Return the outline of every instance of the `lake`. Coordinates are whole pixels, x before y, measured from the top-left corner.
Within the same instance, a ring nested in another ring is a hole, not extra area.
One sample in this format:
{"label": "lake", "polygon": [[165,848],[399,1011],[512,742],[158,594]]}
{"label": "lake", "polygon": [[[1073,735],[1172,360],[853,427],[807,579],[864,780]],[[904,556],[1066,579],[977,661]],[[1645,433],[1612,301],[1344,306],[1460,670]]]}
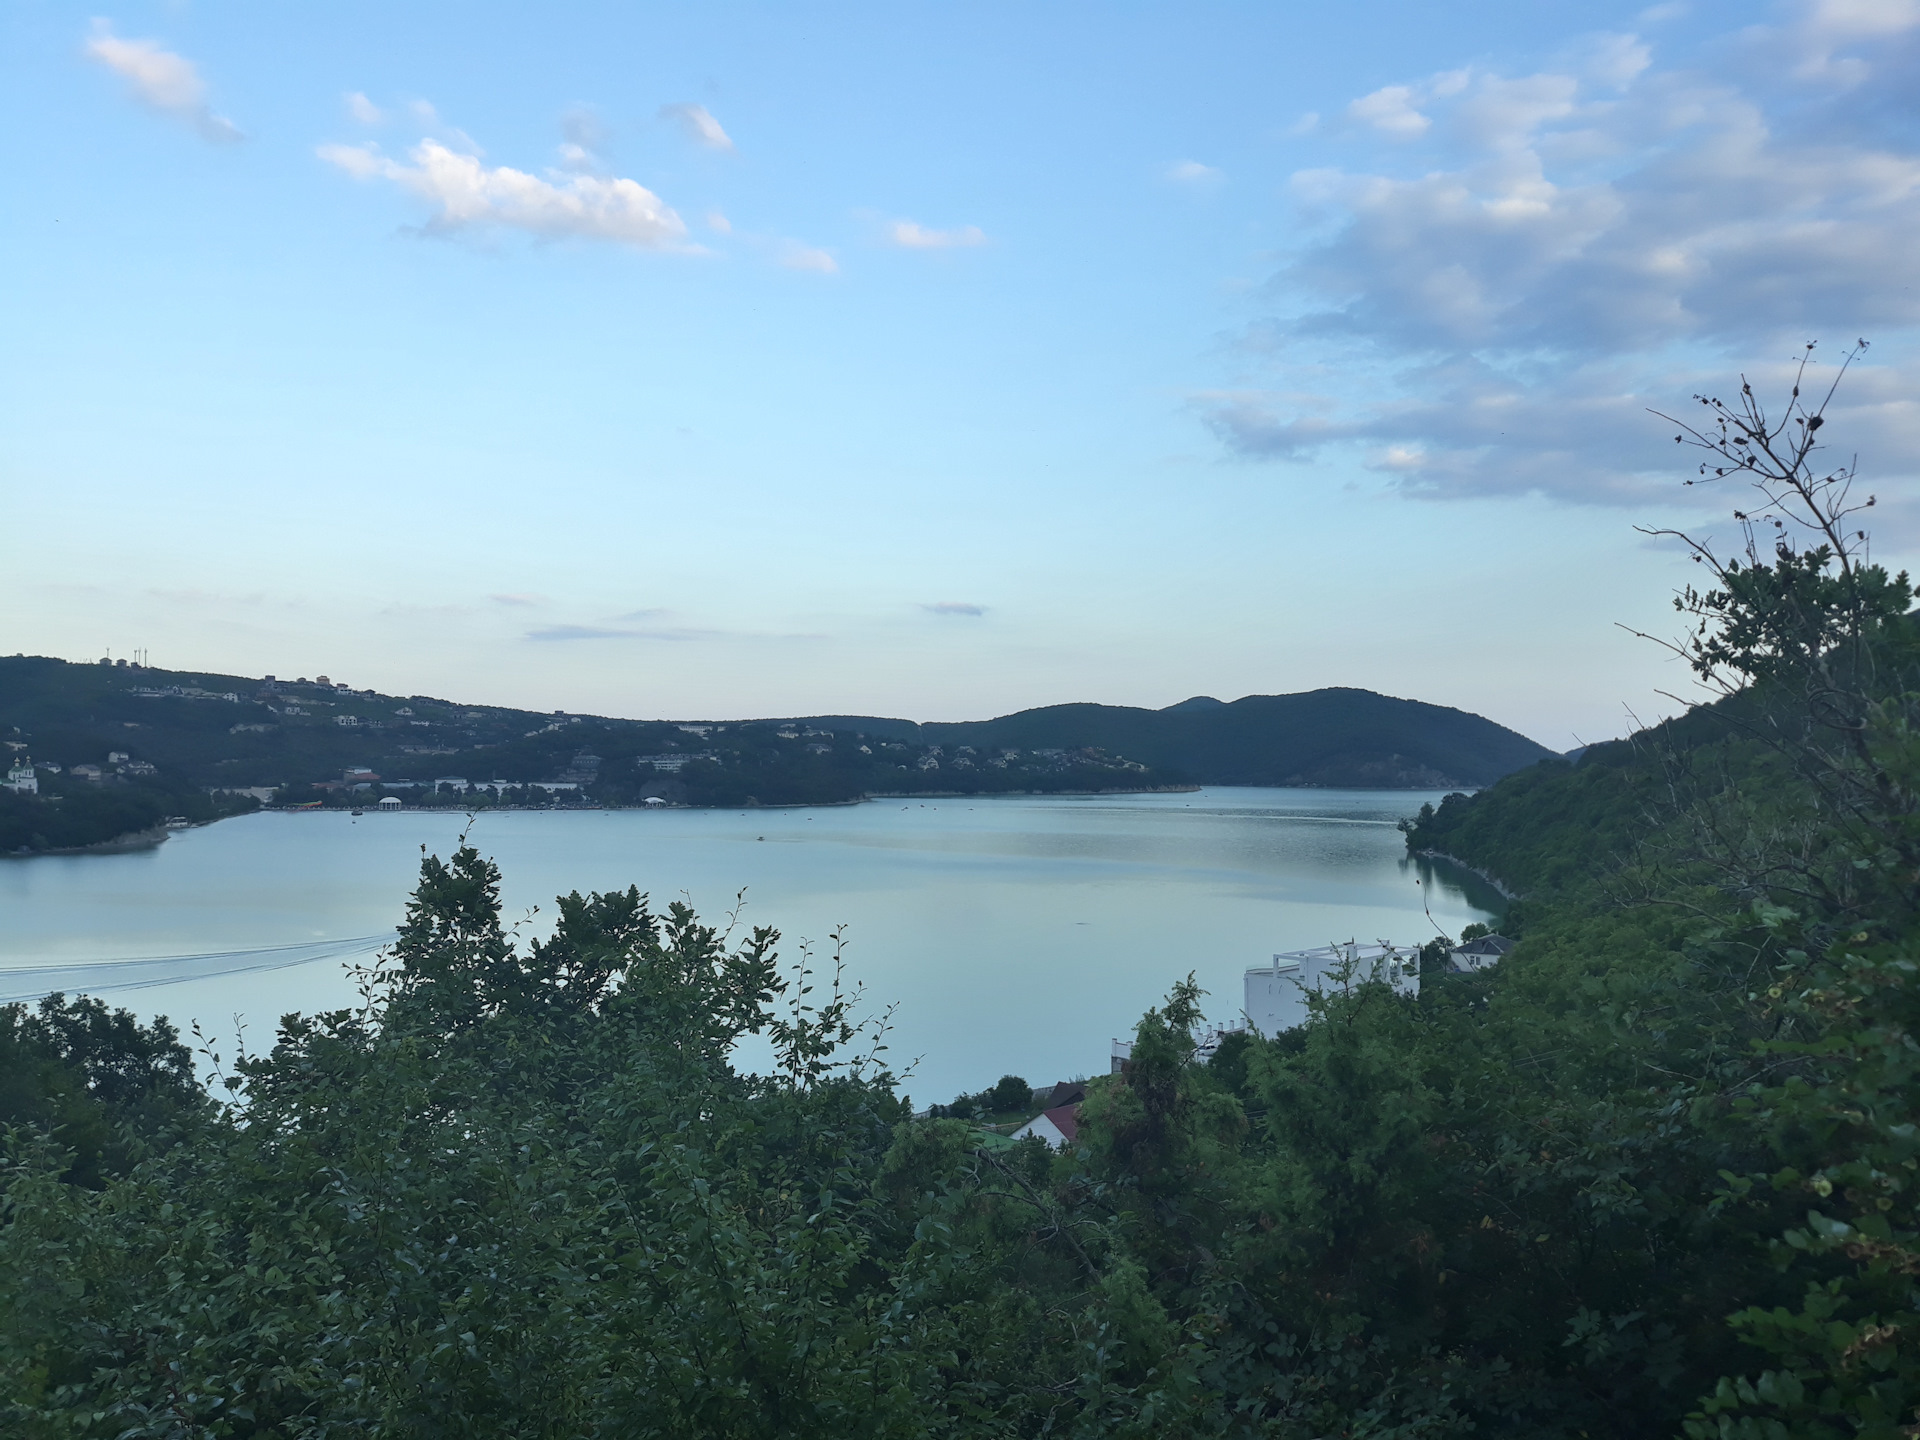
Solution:
{"label": "lake", "polygon": [[[483,812],[472,824],[472,841],[501,865],[508,916],[543,934],[557,893],[641,886],[660,908],[680,897],[716,921],[746,892],[741,925],[776,925],[789,958],[804,941],[822,954],[834,927],[845,926],[849,977],[864,984],[874,1009],[896,1004],[890,1055],[897,1067],[917,1062],[904,1088],[923,1104],[1018,1073],[1037,1084],[1107,1070],[1111,1046],[1189,970],[1199,976],[1212,1019],[1238,1016],[1243,970],[1277,952],[1353,938],[1413,943],[1432,936],[1419,879],[1427,873],[1433,918],[1450,933],[1492,916],[1499,899],[1471,876],[1415,868],[1393,823],[1438,793],[1212,787],[1187,794],[882,800],[856,806],[746,811]],[[468,822],[462,814],[257,814],[179,833],[151,852],[0,861],[0,995],[89,990],[139,1013],[199,1022],[230,1056],[237,1024],[253,1049],[266,1048],[281,1014],[355,1004],[348,962],[372,949],[400,919],[423,848],[446,856]]]}

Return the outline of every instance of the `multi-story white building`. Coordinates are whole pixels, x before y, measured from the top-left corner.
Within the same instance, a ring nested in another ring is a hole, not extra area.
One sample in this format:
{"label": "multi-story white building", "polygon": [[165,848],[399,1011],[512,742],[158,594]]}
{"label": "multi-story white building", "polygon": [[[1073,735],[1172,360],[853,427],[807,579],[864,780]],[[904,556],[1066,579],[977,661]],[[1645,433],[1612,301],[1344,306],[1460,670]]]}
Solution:
{"label": "multi-story white building", "polygon": [[1315,949],[1275,954],[1270,964],[1247,969],[1244,980],[1244,1010],[1251,1027],[1267,1038],[1306,1023],[1310,1013],[1306,996],[1311,992],[1325,994],[1371,982],[1385,983],[1398,993],[1416,997],[1419,992],[1419,948],[1351,941]]}
{"label": "multi-story white building", "polygon": [[[1267,1039],[1305,1024],[1310,1017],[1309,993],[1327,994],[1373,982],[1388,984],[1396,993],[1417,998],[1420,986],[1420,947],[1349,941],[1315,949],[1276,953],[1268,965],[1251,967],[1244,973],[1243,1018],[1238,1023],[1211,1026],[1195,1034],[1194,1061],[1208,1064],[1228,1035],[1250,1029]],[[1113,1073],[1121,1073],[1132,1058],[1133,1041],[1116,1037],[1112,1042],[1110,1066]]]}

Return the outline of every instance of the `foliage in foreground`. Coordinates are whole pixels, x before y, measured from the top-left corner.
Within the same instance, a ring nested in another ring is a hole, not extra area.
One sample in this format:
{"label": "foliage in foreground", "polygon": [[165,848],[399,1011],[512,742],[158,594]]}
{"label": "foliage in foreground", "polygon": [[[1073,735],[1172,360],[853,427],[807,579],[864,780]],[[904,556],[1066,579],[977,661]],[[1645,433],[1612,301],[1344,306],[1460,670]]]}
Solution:
{"label": "foliage in foreground", "polygon": [[[1129,1073],[1092,1085],[1076,1151],[981,1149],[960,1120],[911,1121],[840,991],[781,971],[768,930],[735,939],[677,906],[656,916],[637,892],[564,897],[553,938],[524,947],[501,925],[496,872],[471,849],[425,864],[400,942],[357,1010],[285,1021],[273,1053],[240,1065],[235,1104],[135,1102],[66,1041],[62,1007],[12,1019],[13,1106],[0,1237],[0,1419],[19,1436],[339,1435],[1581,1437],[1905,1437],[1919,1421],[1915,955],[1920,955],[1920,686],[1908,591],[1831,537],[1719,565],[1707,591],[1683,595],[1701,677],[1728,683],[1726,702],[1588,764],[1540,767],[1419,821],[1409,838],[1521,883],[1517,948],[1491,973],[1428,977],[1417,1002],[1373,986],[1317,1001],[1312,1023],[1273,1042],[1238,1037],[1207,1067],[1190,1063],[1203,998],[1189,980],[1140,1023]],[[736,1073],[728,1053],[744,1033],[769,1033],[781,1063],[767,1078]],[[1787,447],[1817,521],[1836,506]],[[77,1115],[121,1127],[84,1154]],[[115,1031],[165,1064],[169,1036]]]}

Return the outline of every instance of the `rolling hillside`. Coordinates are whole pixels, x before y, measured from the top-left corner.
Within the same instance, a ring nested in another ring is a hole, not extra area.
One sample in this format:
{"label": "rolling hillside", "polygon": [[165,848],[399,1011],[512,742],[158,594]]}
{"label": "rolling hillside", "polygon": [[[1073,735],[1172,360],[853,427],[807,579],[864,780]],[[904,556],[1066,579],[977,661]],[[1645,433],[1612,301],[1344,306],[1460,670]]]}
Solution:
{"label": "rolling hillside", "polygon": [[927,724],[858,716],[815,717],[804,722],[824,728],[856,728],[922,744],[971,745],[981,749],[1096,746],[1203,784],[1383,788],[1442,788],[1483,786],[1552,753],[1523,735],[1469,712],[1347,688],[1330,688],[1300,694],[1250,696],[1228,703],[1201,696],[1158,710],[1088,704],[1053,705],[980,722]]}

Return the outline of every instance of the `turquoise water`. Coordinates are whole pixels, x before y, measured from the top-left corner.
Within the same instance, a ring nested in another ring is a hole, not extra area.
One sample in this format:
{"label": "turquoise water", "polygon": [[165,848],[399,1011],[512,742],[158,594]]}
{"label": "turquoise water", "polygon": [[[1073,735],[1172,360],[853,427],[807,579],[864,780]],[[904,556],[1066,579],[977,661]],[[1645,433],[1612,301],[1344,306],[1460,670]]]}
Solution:
{"label": "turquoise water", "polygon": [[[918,1060],[905,1088],[920,1101],[946,1099],[1013,1071],[1036,1083],[1106,1071],[1111,1044],[1183,974],[1196,972],[1216,1019],[1238,1015],[1242,971],[1274,952],[1352,938],[1413,943],[1434,933],[1394,820],[1439,796],[1413,792],[1222,788],[1177,795],[873,801],[859,806],[757,811],[513,812],[481,815],[471,839],[501,866],[509,915],[542,934],[556,893],[640,885],[660,906],[682,897],[716,920],[746,891],[740,924],[779,927],[787,956],[845,926],[848,976],[863,983],[875,1009],[896,1005],[891,1055],[897,1067]],[[265,1048],[281,1013],[354,1004],[346,960],[398,923],[422,850],[450,853],[466,817],[414,814],[259,814],[177,834],[153,852],[0,862],[0,994],[91,989],[146,1016],[161,1013],[227,1039],[242,1025],[251,1048]],[[1433,917],[1452,934],[1498,902],[1468,877],[1438,875],[1430,889]]]}

